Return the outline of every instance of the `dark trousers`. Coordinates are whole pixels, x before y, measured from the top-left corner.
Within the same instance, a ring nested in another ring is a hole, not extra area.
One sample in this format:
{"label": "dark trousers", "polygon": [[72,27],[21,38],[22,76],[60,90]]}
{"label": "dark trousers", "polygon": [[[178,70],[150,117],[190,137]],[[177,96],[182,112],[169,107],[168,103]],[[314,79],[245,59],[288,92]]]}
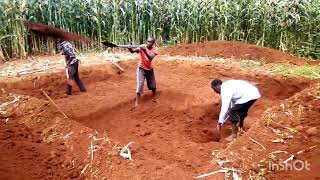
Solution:
{"label": "dark trousers", "polygon": [[239,121],[239,127],[242,128],[243,128],[243,123],[245,118],[247,117],[249,108],[256,102],[256,99],[247,102],[243,104],[235,104],[229,111],[229,117],[230,121],[234,124],[237,124]]}
{"label": "dark trousers", "polygon": [[[70,80],[74,80],[78,87],[79,87],[80,91],[85,92],[86,90],[86,89],[83,83],[80,79],[79,74],[79,69],[78,71],[79,65],[79,61],[76,62],[72,64],[68,65],[66,70],[67,78]],[[68,85],[67,88],[67,93],[70,94],[71,94],[72,88],[72,86]]]}
{"label": "dark trousers", "polygon": [[140,95],[143,91],[145,78],[147,82],[147,86],[149,90],[155,91],[156,89],[156,83],[154,71],[153,69],[149,70],[146,70],[140,67],[137,70],[137,84],[136,93],[140,93]]}

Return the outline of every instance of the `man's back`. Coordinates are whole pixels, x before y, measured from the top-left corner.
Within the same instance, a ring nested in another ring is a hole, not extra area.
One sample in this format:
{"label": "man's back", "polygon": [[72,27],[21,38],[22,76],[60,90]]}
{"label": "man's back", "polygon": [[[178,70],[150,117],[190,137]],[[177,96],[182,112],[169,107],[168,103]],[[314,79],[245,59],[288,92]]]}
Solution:
{"label": "man's back", "polygon": [[64,55],[71,57],[75,57],[75,53],[74,49],[71,44],[67,41],[63,41],[60,45],[60,48],[58,49],[62,50]]}
{"label": "man's back", "polygon": [[247,102],[251,100],[260,98],[261,96],[258,89],[253,85],[246,81],[242,80],[230,80],[223,82],[221,86],[221,95],[223,99],[223,96],[232,96],[231,101],[235,104],[242,104]]}

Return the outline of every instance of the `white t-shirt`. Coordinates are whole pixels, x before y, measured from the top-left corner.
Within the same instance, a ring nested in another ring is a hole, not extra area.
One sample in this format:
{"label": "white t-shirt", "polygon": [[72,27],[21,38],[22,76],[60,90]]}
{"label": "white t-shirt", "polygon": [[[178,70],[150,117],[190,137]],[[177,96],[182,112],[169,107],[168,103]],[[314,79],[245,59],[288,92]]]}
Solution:
{"label": "white t-shirt", "polygon": [[221,86],[221,100],[222,102],[221,109],[219,117],[219,123],[223,123],[222,124],[226,122],[226,115],[230,106],[234,104],[243,104],[251,100],[255,100],[260,98],[261,96],[257,87],[244,80],[229,80],[224,82],[223,82]]}

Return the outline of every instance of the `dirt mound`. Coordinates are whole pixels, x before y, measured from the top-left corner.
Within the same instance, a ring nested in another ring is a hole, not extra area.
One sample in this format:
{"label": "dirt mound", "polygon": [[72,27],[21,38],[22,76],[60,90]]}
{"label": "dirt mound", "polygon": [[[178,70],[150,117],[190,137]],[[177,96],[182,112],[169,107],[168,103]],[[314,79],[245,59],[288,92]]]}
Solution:
{"label": "dirt mound", "polygon": [[[30,76],[22,77],[18,80],[14,82],[12,81],[9,82],[0,80],[0,87],[6,89],[10,89],[11,92],[15,92],[19,94],[23,94],[28,95],[42,99],[46,99],[43,95],[39,90],[40,87],[44,89],[48,94],[51,97],[57,98],[61,98],[65,97],[64,91],[60,91],[65,88],[66,83],[65,72],[59,72],[55,73],[47,74],[36,76]],[[111,74],[116,74],[117,72],[116,70],[108,65],[101,65],[98,67],[89,67],[80,69],[81,79],[87,83],[85,84],[94,83],[100,81],[106,80],[110,78]],[[74,88],[75,94],[80,92],[78,88]]]}
{"label": "dirt mound", "polygon": [[48,36],[53,38],[56,39],[60,38],[61,39],[72,41],[93,42],[92,41],[92,39],[84,37],[81,36],[55,27],[38,23],[34,23],[26,21],[24,21],[24,25],[30,29],[30,30],[36,34],[43,36]]}
{"label": "dirt mound", "polygon": [[34,132],[30,129],[24,125],[11,122],[5,124],[1,121],[0,130],[0,175],[1,179],[65,179],[65,174],[69,174],[61,166],[63,162],[63,158],[61,156],[61,151],[59,151],[59,145],[48,145],[42,143],[41,132]]}
{"label": "dirt mound", "polygon": [[[251,175],[256,177],[265,176],[269,179],[320,179],[318,170],[320,166],[320,152],[319,148],[320,138],[320,122],[315,120],[319,115],[320,98],[319,96],[320,84],[316,84],[311,87],[302,91],[302,92],[291,97],[279,106],[275,106],[266,111],[259,122],[254,125],[249,131],[239,138],[225,150],[223,157],[226,157],[233,162],[233,166],[239,167],[245,171],[251,171]],[[294,157],[288,164],[297,169],[284,168],[279,166],[283,165],[283,161],[287,160],[292,154]],[[249,139],[251,138],[263,145],[261,146]],[[301,163],[310,163],[310,169],[306,169],[307,165]],[[228,154],[231,150],[236,156]],[[276,164],[279,168],[274,168]],[[295,167],[296,164],[301,165]],[[261,147],[264,146],[265,150]]]}
{"label": "dirt mound", "polygon": [[288,63],[300,65],[303,64],[307,64],[307,61],[301,58],[293,56],[277,50],[269,48],[253,45],[243,43],[236,41],[210,41],[210,42],[195,44],[185,44],[175,47],[164,48],[160,51],[164,54],[175,55],[191,56],[189,55],[196,56],[205,56],[216,57],[229,58],[233,57],[237,59],[259,60],[264,61],[268,63]]}

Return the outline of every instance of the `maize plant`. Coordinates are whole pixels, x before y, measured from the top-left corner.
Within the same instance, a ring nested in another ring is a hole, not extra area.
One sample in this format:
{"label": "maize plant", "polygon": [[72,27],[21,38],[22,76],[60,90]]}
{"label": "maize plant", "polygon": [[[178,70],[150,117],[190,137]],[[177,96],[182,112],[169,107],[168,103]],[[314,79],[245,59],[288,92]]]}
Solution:
{"label": "maize plant", "polygon": [[20,21],[24,20],[51,25],[77,34],[95,39],[97,43],[89,45],[77,43],[76,45],[79,50],[102,49],[100,41],[107,40],[116,43],[142,43],[149,36],[155,36],[159,44],[195,43],[212,40],[236,40],[277,49],[307,58],[320,59],[320,0],[169,0],[67,0],[0,0],[0,60],[8,59],[13,57],[22,58],[27,54],[44,53],[54,53],[56,49],[56,40],[46,37],[40,37],[28,31]]}

